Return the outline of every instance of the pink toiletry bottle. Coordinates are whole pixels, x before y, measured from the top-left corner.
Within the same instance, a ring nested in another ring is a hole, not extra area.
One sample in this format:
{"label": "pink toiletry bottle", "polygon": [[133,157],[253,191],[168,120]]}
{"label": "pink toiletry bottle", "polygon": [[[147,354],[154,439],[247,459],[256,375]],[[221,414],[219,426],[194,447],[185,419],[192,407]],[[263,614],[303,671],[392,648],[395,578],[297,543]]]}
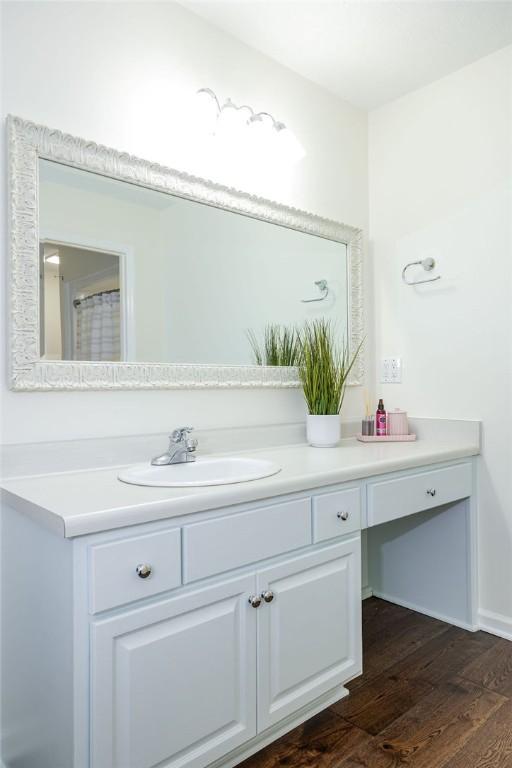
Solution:
{"label": "pink toiletry bottle", "polygon": [[378,407],[376,413],[376,436],[385,436],[387,433],[387,415],[384,406],[382,398],[378,401]]}

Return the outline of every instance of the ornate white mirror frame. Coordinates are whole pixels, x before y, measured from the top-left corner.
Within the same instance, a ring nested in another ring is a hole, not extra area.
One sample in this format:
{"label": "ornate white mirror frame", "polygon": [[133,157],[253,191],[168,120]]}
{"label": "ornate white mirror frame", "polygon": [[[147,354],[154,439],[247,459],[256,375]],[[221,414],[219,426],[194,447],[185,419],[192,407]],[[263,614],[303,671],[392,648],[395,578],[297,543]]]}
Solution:
{"label": "ornate white mirror frame", "polygon": [[[342,243],[347,244],[349,292],[349,341],[351,349],[356,349],[364,337],[362,258],[362,230],[351,227],[146,161],[10,115],[8,119],[10,257],[10,380],[12,389],[26,391],[115,389],[153,389],[243,387],[299,387],[296,368],[257,366],[223,366],[192,364],[158,364],[154,363],[49,361],[40,358],[39,307],[38,159],[42,158],[157,190]],[[360,355],[352,374],[351,384],[361,383],[364,378],[364,355]]]}

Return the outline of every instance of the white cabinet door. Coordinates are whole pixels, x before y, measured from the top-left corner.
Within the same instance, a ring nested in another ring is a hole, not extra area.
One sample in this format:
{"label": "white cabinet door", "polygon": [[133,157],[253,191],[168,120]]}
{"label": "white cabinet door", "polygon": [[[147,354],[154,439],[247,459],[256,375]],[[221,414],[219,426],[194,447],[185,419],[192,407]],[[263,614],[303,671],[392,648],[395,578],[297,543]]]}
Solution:
{"label": "white cabinet door", "polygon": [[258,593],[270,592],[271,602],[263,602],[258,611],[258,726],[260,732],[332,689],[341,685],[361,671],[361,634],[360,535],[352,539],[314,553],[303,555],[274,566],[260,570],[257,574]]}
{"label": "white cabinet door", "polygon": [[91,766],[97,768],[201,768],[255,735],[256,729],[256,620],[258,611],[249,605],[248,598],[256,586],[253,574],[226,581],[182,596],[128,612],[92,625]]}

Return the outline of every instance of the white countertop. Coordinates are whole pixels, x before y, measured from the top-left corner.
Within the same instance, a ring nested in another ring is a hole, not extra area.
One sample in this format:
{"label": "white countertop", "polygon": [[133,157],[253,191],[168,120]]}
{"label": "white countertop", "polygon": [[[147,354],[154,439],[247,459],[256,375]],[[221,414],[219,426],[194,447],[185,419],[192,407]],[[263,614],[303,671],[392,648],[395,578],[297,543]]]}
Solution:
{"label": "white countertop", "polygon": [[481,452],[475,437],[453,435],[445,438],[427,438],[412,442],[376,444],[361,444],[354,438],[342,440],[338,448],[318,449],[302,444],[232,452],[236,455],[256,456],[274,461],[282,467],[281,472],[268,478],[232,485],[189,488],[162,488],[128,485],[116,479],[120,468],[88,470],[34,476],[4,480],[1,485],[3,502],[25,513],[62,536],[72,537],[239,504],[392,472],[473,456]]}

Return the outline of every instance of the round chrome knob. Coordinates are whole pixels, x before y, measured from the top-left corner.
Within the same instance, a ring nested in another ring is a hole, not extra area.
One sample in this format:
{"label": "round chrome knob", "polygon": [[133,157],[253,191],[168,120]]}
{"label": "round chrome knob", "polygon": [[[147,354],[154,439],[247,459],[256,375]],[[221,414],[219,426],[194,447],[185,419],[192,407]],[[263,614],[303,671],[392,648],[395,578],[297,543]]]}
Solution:
{"label": "round chrome knob", "polygon": [[261,596],[266,603],[271,603],[274,598],[274,594],[271,590],[267,590],[263,592],[262,591]]}
{"label": "round chrome knob", "polygon": [[152,572],[152,568],[150,565],[146,564],[139,564],[136,568],[136,572],[139,577],[143,579],[145,579],[151,576]]}
{"label": "round chrome knob", "polygon": [[431,489],[427,489],[426,493],[431,496],[434,497],[436,494],[436,489],[432,488]]}
{"label": "round chrome knob", "polygon": [[250,605],[254,608],[258,608],[261,604],[262,601],[260,596],[258,595],[251,595],[248,601]]}
{"label": "round chrome knob", "polygon": [[349,516],[349,512],[347,511],[342,511],[337,513],[337,517],[341,520],[344,521],[348,520]]}

